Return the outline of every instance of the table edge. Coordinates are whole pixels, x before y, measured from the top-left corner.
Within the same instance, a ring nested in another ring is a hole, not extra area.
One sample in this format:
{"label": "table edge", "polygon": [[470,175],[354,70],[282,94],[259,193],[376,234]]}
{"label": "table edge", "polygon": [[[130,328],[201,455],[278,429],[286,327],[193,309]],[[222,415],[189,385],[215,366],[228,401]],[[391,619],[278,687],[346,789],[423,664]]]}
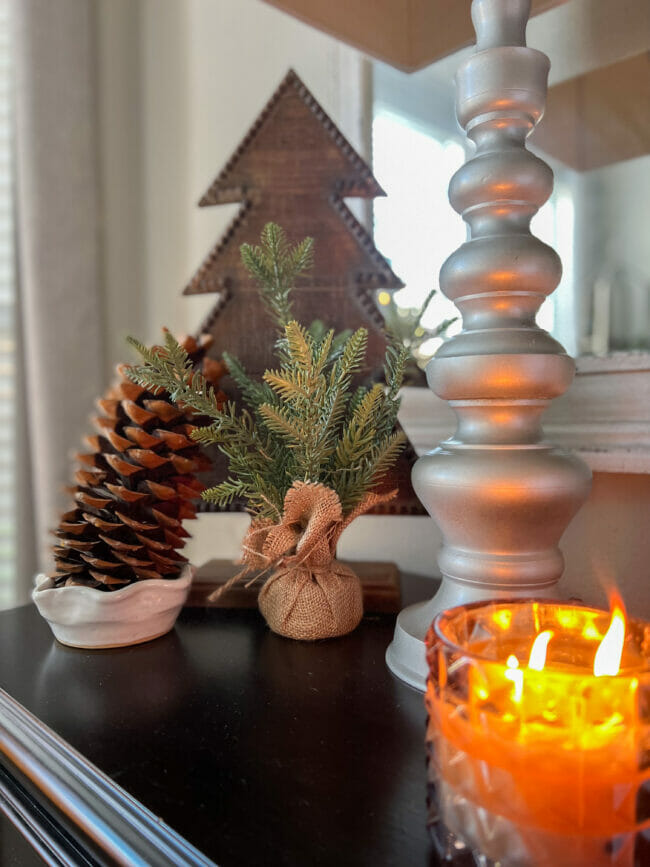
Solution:
{"label": "table edge", "polygon": [[144,866],[153,863],[162,867],[217,867],[214,863],[111,779],[0,687],[0,757],[29,779],[48,802],[60,811],[102,851],[119,864]]}

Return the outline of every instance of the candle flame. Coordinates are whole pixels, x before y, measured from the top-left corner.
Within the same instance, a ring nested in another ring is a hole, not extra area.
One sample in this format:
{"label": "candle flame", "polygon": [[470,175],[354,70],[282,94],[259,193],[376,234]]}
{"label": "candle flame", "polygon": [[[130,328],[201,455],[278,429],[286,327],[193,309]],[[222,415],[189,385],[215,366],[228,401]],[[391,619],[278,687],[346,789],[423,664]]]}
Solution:
{"label": "candle flame", "polygon": [[512,618],[512,611],[508,609],[503,608],[494,612],[493,616],[493,620],[501,629],[506,630],[509,628]]}
{"label": "candle flame", "polygon": [[582,635],[585,639],[590,640],[599,640],[603,638],[602,634],[593,622],[594,621],[588,621],[583,628]]}
{"label": "candle flame", "polygon": [[626,620],[623,604],[619,597],[615,596],[612,603],[612,613],[609,627],[597,650],[594,661],[594,676],[612,676],[617,674],[620,667],[626,628]]}
{"label": "candle flame", "polygon": [[552,630],[545,630],[537,635],[531,649],[528,666],[531,670],[542,671],[545,665],[548,645],[550,640],[554,634]]}
{"label": "candle flame", "polygon": [[515,655],[510,655],[506,662],[507,668],[504,674],[507,679],[513,682],[512,700],[516,703],[520,703],[522,698],[523,690],[523,672],[519,667],[519,661]]}

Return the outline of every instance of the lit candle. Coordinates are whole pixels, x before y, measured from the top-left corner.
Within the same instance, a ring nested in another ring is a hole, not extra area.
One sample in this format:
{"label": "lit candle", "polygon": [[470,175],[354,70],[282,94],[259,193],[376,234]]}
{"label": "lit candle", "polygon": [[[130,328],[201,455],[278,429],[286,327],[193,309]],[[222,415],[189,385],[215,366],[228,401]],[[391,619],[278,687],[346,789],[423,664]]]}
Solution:
{"label": "lit candle", "polygon": [[464,844],[504,867],[599,867],[603,865],[650,867],[650,626],[635,621],[626,625],[623,607],[618,601],[610,614],[559,602],[484,602],[442,613],[436,620],[427,640],[430,675],[426,698],[429,715],[427,739],[430,756],[430,780],[435,786],[439,822],[433,828],[441,845],[461,850]]}

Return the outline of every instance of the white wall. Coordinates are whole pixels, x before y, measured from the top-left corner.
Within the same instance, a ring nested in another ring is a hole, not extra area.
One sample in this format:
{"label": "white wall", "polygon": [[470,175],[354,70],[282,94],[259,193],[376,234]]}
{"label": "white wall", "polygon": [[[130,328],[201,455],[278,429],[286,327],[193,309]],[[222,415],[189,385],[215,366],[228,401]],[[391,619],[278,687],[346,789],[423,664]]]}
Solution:
{"label": "white wall", "polygon": [[648,529],[650,514],[650,474],[637,474],[595,473],[590,497],[568,528],[563,538],[561,546],[565,555],[566,567],[561,586],[566,593],[580,597],[590,604],[606,606],[607,589],[615,586],[619,589],[631,616],[650,620],[650,536]]}
{"label": "white wall", "polygon": [[257,0],[100,0],[99,61],[102,183],[104,211],[104,262],[109,368],[125,357],[124,335],[134,332],[152,342],[165,324],[177,332],[194,330],[215,301],[215,296],[183,297],[181,291],[237,210],[237,205],[198,209],[197,201],[222,167],[291,66],[295,69],[352,143],[362,152],[366,149],[370,105],[364,89],[364,56]]}

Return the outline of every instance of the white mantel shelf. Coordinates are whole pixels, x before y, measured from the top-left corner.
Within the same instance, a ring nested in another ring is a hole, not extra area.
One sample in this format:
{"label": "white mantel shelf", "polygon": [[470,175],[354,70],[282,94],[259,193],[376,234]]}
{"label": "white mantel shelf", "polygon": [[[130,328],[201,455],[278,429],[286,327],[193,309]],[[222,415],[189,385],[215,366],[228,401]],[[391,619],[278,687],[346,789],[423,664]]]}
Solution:
{"label": "white mantel shelf", "polygon": [[[577,361],[577,372],[574,382],[566,394],[552,402],[544,418],[544,430],[548,439],[579,454],[594,472],[627,473],[650,473],[650,353],[621,352],[602,357],[582,356]],[[406,388],[399,417],[418,454],[428,451],[452,434],[455,428],[455,417],[448,405],[426,388]]]}

